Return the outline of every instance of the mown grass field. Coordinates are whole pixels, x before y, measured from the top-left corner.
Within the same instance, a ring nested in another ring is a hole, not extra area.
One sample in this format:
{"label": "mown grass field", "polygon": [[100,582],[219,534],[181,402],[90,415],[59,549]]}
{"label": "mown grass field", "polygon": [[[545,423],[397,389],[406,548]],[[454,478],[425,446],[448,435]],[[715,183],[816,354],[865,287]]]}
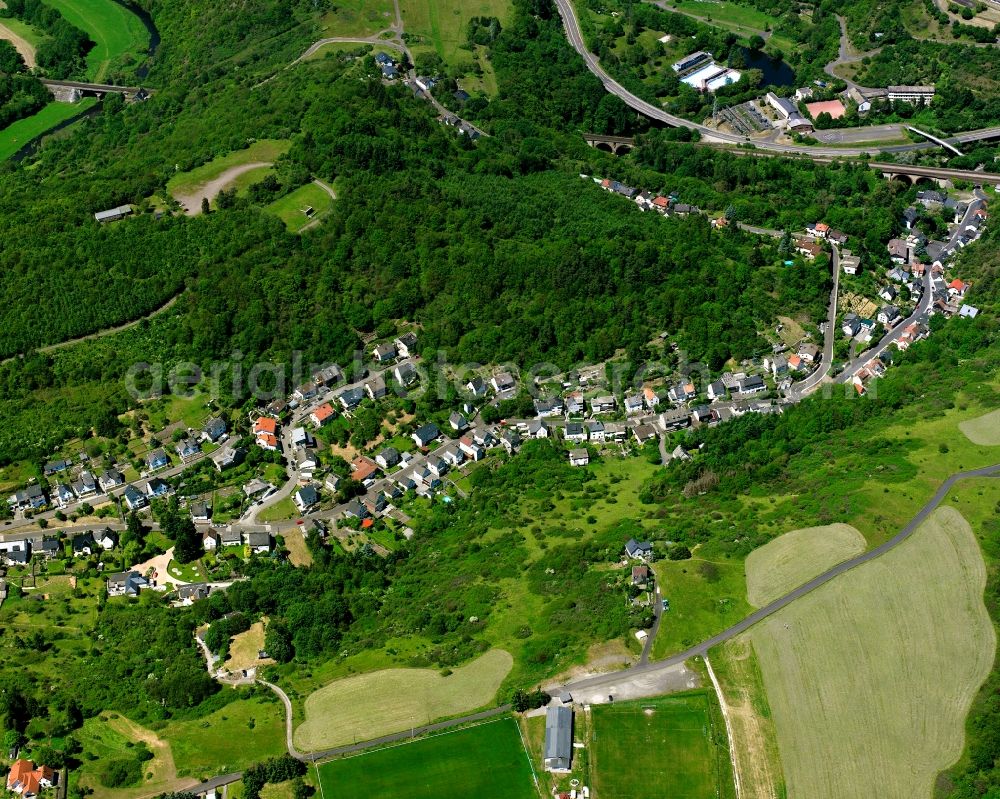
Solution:
{"label": "mown grass field", "polygon": [[734,793],[724,727],[712,694],[706,690],[659,698],[591,707],[591,768],[595,795],[607,799],[652,799],[656,797],[682,797],[686,799],[710,799],[732,797]]}
{"label": "mown grass field", "polygon": [[8,159],[30,142],[47,131],[66,121],[84,113],[97,102],[95,98],[86,98],[75,104],[56,102],[51,102],[34,115],[17,121],[0,131],[0,161]]}
{"label": "mown grass field", "polygon": [[421,50],[433,49],[448,65],[473,62],[473,54],[469,51],[461,49],[466,42],[467,21],[476,16],[494,16],[505,22],[510,10],[510,0],[399,0],[406,33],[421,38],[410,42],[415,58]]}
{"label": "mown grass field", "polygon": [[745,561],[748,601],[755,607],[762,607],[818,575],[864,551],[866,547],[864,536],[852,526],[841,524],[833,524],[820,527],[806,528],[786,533],[752,552]]}
{"label": "mown grass field", "polygon": [[[285,224],[289,231],[297,233],[314,221],[320,219],[328,213],[333,206],[333,199],[326,190],[314,183],[308,183],[267,206],[265,210],[279,217]],[[313,207],[313,212],[311,216],[307,216],[303,211],[306,207]]]}
{"label": "mown grass field", "polygon": [[32,26],[14,17],[7,17],[2,19],[3,26],[7,28],[36,48],[46,37],[45,34]]}
{"label": "mown grass field", "polygon": [[355,37],[364,37],[376,34],[390,27],[394,21],[393,0],[340,0],[334,7],[320,18],[320,24],[326,36]]}
{"label": "mown grass field", "polygon": [[513,660],[507,652],[493,649],[445,677],[431,669],[387,669],[338,680],[312,693],[305,701],[305,720],[294,732],[295,747],[308,752],[359,740],[366,740],[430,723],[437,719],[473,711],[490,703],[504,678],[512,667]]}
{"label": "mown grass field", "polygon": [[732,737],[730,744],[739,777],[741,799],[774,799],[787,796],[773,718],[758,661],[751,642],[747,636],[741,636],[711,650],[710,660],[726,703]]}
{"label": "mown grass field", "polygon": [[532,770],[514,719],[509,717],[469,728],[325,763],[319,767],[322,795],[330,799],[372,799],[376,798],[409,799],[462,799],[491,796],[507,799],[537,799]]}
{"label": "mown grass field", "polygon": [[943,506],[910,539],[882,557],[843,575],[751,629],[749,635],[758,656],[775,726],[790,799],[841,799],[846,796],[879,796],[888,799],[930,796],[936,773],[952,764],[962,752],[964,719],[975,693],[992,666],[996,645],[995,632],[982,600],[987,571],[971,528],[958,511]]}
{"label": "mown grass field", "polygon": [[215,158],[189,171],[174,175],[167,184],[167,191],[175,197],[186,196],[194,194],[207,185],[223,176],[227,171],[253,163],[260,162],[270,163],[289,149],[291,143],[286,140],[260,139],[246,148]]}
{"label": "mown grass field", "polygon": [[141,20],[123,6],[110,0],[46,0],[47,4],[57,9],[69,22],[87,33],[96,45],[87,55],[87,75],[94,83],[104,80],[111,65],[129,53],[140,54],[149,47],[149,36]]}
{"label": "mown grass field", "polygon": [[1000,446],[1000,408],[977,418],[961,422],[958,427],[964,435],[974,444],[986,446]]}

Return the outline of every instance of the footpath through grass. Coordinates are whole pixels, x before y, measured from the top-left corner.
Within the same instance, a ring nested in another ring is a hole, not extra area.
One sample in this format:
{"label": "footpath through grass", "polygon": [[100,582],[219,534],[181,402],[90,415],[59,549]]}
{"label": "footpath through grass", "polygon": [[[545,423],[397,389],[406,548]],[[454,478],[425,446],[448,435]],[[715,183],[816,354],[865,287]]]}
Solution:
{"label": "footpath through grass", "polygon": [[56,8],[70,23],[84,31],[95,42],[95,46],[87,55],[87,77],[96,83],[104,80],[112,64],[118,63],[128,52],[140,56],[149,46],[149,36],[140,18],[112,0],[46,0],[46,4]]}
{"label": "footpath through grass", "polygon": [[466,799],[470,797],[502,797],[506,799],[537,799],[532,770],[514,719],[508,717],[492,722],[326,763],[319,767],[322,795],[330,799],[372,799],[376,797],[391,797],[395,799]]}
{"label": "footpath through grass", "polygon": [[686,799],[710,799],[732,797],[734,791],[724,725],[711,692],[703,690],[666,697],[623,703],[593,706],[591,753],[595,795],[607,799],[642,799],[656,797],[682,797]]}

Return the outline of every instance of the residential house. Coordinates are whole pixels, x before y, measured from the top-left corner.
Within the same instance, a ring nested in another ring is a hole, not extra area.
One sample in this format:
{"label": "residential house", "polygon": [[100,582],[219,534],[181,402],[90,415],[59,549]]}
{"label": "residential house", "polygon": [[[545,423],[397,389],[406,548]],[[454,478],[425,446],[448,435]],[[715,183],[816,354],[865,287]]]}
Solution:
{"label": "residential house", "polygon": [[980,313],[978,308],[967,304],[963,304],[960,309],[959,313],[959,317],[973,319]]}
{"label": "residential house", "polygon": [[627,428],[624,422],[606,422],[604,426],[605,428],[605,441],[612,442],[625,442],[627,435]]}
{"label": "residential house", "polygon": [[649,567],[645,564],[633,566],[631,572],[631,582],[633,586],[642,587],[647,586],[649,579]]}
{"label": "residential house", "polygon": [[72,489],[77,498],[84,499],[94,496],[98,493],[98,486],[97,481],[91,472],[84,470],[80,474],[78,479],[72,483]]}
{"label": "residential house", "polygon": [[[892,281],[898,283],[907,283],[910,279],[908,271],[898,266],[897,266],[887,271],[887,278]],[[892,298],[887,300],[890,301],[895,298]]]}
{"label": "residential house", "polygon": [[343,517],[348,519],[352,518],[363,519],[368,517],[369,513],[367,509],[360,501],[355,499],[347,503],[344,508]]}
{"label": "residential house", "polygon": [[567,423],[564,429],[564,440],[571,442],[582,442],[587,440],[587,432],[581,422],[572,421]]}
{"label": "residential house", "polygon": [[435,455],[428,458],[426,462],[426,468],[430,473],[439,478],[446,474],[450,467],[448,463],[441,457]]}
{"label": "residential house", "polygon": [[383,512],[388,507],[389,501],[384,493],[380,492],[373,497],[363,499],[363,505],[372,517]]}
{"label": "residential house", "polygon": [[94,538],[96,545],[105,551],[109,551],[118,546],[119,540],[119,535],[114,531],[107,527],[103,532],[98,533]]}
{"label": "residential house", "polygon": [[33,762],[25,759],[18,759],[11,766],[6,785],[7,790],[19,795],[25,799],[35,799],[44,789],[52,787],[56,782],[57,778],[54,770],[44,765],[35,766]]}
{"label": "residential house", "polygon": [[194,457],[201,452],[201,447],[197,440],[191,437],[180,440],[175,446],[175,450],[182,461],[187,461]]}
{"label": "residential house", "polygon": [[80,557],[92,555],[97,550],[97,545],[91,532],[87,531],[73,536],[71,544],[74,557]]}
{"label": "residential house", "polygon": [[842,320],[842,331],[845,337],[851,338],[857,335],[861,329],[860,319],[855,313],[847,313]]}
{"label": "residential house", "polygon": [[39,554],[48,559],[59,556],[62,552],[62,548],[58,540],[54,538],[44,538],[34,549],[35,554]]}
{"label": "residential house", "polygon": [[645,405],[650,411],[660,404],[660,397],[653,388],[647,386],[642,389],[643,400]]}
{"label": "residential house", "polygon": [[697,425],[706,424],[714,421],[715,417],[713,410],[706,405],[702,405],[693,409],[691,413],[691,422]]}
{"label": "residential house", "polygon": [[300,513],[304,513],[319,503],[319,495],[316,489],[313,485],[309,484],[300,487],[293,495],[293,500]]}
{"label": "residential house", "polygon": [[595,397],[590,400],[591,406],[591,412],[594,414],[602,414],[614,412],[616,405],[616,398],[612,395],[604,395]]}
{"label": "residential house", "polygon": [[227,433],[227,425],[224,419],[220,417],[213,417],[208,420],[203,427],[201,433],[201,437],[205,440],[213,443],[218,441]]}
{"label": "residential house", "polygon": [[682,382],[671,388],[668,392],[668,399],[675,404],[680,404],[696,397],[697,395],[694,384],[690,382]]}
{"label": "residential house", "polygon": [[887,249],[890,259],[893,263],[900,264],[908,263],[910,256],[910,250],[908,244],[903,239],[894,238],[889,241],[887,245]]}
{"label": "residential house", "polygon": [[159,470],[168,466],[170,462],[166,453],[161,447],[147,454],[145,461],[146,468],[150,472]]}
{"label": "residential house", "polygon": [[213,551],[217,549],[219,545],[219,536],[215,529],[209,528],[203,532],[202,539],[203,548],[207,551]]}
{"label": "residential house", "polygon": [[521,437],[516,430],[506,430],[501,436],[500,441],[501,445],[506,449],[509,454],[513,454],[517,452],[520,447],[522,442]]}
{"label": "residential house", "polygon": [[626,396],[624,401],[625,411],[627,415],[634,415],[640,413],[644,410],[644,399],[641,393],[630,396]]}
{"label": "residential house", "polygon": [[315,449],[307,447],[297,450],[295,461],[295,470],[298,474],[300,480],[310,480],[320,465],[319,455]]}
{"label": "residential house", "polygon": [[890,305],[884,305],[879,311],[877,317],[877,321],[888,327],[893,326],[900,318],[900,311],[896,306]]}
{"label": "residential house", "polygon": [[449,417],[449,423],[453,431],[458,432],[463,432],[470,426],[464,415],[456,411],[451,413]]}
{"label": "residential house", "polygon": [[146,493],[151,498],[155,498],[164,496],[171,492],[171,487],[167,482],[159,478],[152,478],[147,482]]}
{"label": "residential house", "polygon": [[343,373],[338,364],[332,364],[316,371],[312,376],[314,383],[319,387],[329,387],[343,380]]}
{"label": "residential house", "polygon": [[482,446],[478,444],[469,436],[463,436],[459,442],[459,447],[462,452],[472,460],[477,462],[486,457],[486,451]]}
{"label": "residential house", "polygon": [[466,384],[465,388],[474,398],[481,398],[485,396],[487,391],[487,383],[480,377],[475,377]]}
{"label": "residential house", "polygon": [[839,245],[843,245],[847,243],[849,239],[848,235],[842,231],[831,228],[828,232],[826,238],[832,242]]}
{"label": "residential house", "polygon": [[125,480],[124,475],[113,467],[106,470],[98,479],[98,483],[102,492],[106,493],[124,484]]}
{"label": "residential house", "polygon": [[393,447],[386,447],[375,455],[375,462],[384,470],[390,469],[400,463],[400,453]]}
{"label": "residential house", "polygon": [[725,398],[727,394],[727,390],[725,385],[721,380],[717,380],[710,383],[707,390],[707,396],[712,401]]}
{"label": "residential house", "polygon": [[805,367],[801,356],[797,354],[794,354],[788,357],[788,366],[791,371],[796,372],[800,371]]}
{"label": "residential house", "polygon": [[288,404],[284,398],[276,398],[267,405],[264,410],[264,414],[278,420],[284,412],[287,410]]}
{"label": "residential house", "polygon": [[631,559],[642,560],[649,558],[652,554],[652,545],[648,542],[640,542],[633,538],[628,540],[625,546],[626,555]]}
{"label": "residential house", "polygon": [[491,378],[490,382],[495,393],[500,394],[505,394],[514,391],[516,384],[512,375],[508,372],[498,372]]}
{"label": "residential house", "polygon": [[351,410],[357,407],[365,397],[365,393],[363,389],[359,387],[354,387],[343,390],[337,397],[337,400],[345,411]]}
{"label": "residential house", "polygon": [[71,464],[70,461],[63,459],[59,459],[44,464],[43,469],[43,473],[46,477],[63,472],[70,468]]}
{"label": "residential house", "polygon": [[528,422],[525,428],[525,432],[528,437],[535,439],[548,438],[550,433],[549,428],[543,420],[539,419],[535,419]]}
{"label": "residential house", "polygon": [[546,711],[543,759],[543,764],[546,771],[555,772],[567,772],[571,769],[573,750],[573,710],[566,706],[549,706]]}
{"label": "residential house", "polygon": [[417,446],[421,448],[427,447],[435,440],[442,435],[436,423],[430,422],[418,428],[411,436]]}
{"label": "residential house", "polygon": [[842,270],[845,274],[853,276],[859,274],[860,270],[860,256],[856,256],[850,250],[842,250],[840,257],[840,262]]}
{"label": "residential house", "polygon": [[579,415],[585,413],[585,401],[582,392],[578,391],[574,391],[567,395],[565,403],[565,407],[567,415]]}
{"label": "residential house", "polygon": [[394,367],[392,371],[393,376],[398,384],[403,388],[407,388],[415,383],[418,378],[418,373],[412,363],[405,362]]}
{"label": "residential house", "polygon": [[315,440],[309,431],[304,427],[300,426],[292,429],[291,434],[291,445],[296,448],[315,446]]}
{"label": "residential house", "polygon": [[397,350],[395,345],[391,343],[385,343],[375,347],[373,350],[373,358],[379,363],[385,363],[394,360],[397,356]]}
{"label": "residential house", "polygon": [[688,427],[690,423],[690,415],[686,408],[681,407],[666,411],[659,416],[659,426],[666,432],[670,432]]}
{"label": "residential house", "polygon": [[301,385],[295,389],[292,396],[296,403],[299,404],[317,396],[318,389],[315,382],[311,381]]}
{"label": "residential house", "polygon": [[194,583],[177,587],[177,597],[181,604],[185,606],[189,606],[195,602],[204,599],[208,597],[211,591],[211,587],[207,584],[203,583]]}
{"label": "residential house", "polygon": [[252,430],[258,446],[266,450],[275,451],[278,449],[277,429],[278,428],[277,421],[270,417],[262,416],[255,421]]}
{"label": "residential house", "polygon": [[[310,419],[317,428],[323,426],[334,418],[335,414],[335,410],[331,404],[327,402],[314,409],[310,414]],[[307,433],[304,443],[308,444],[308,435]]]}
{"label": "residential house", "polygon": [[376,401],[386,397],[388,393],[388,389],[383,374],[375,374],[373,378],[365,383],[364,388],[365,392],[371,400]]}
{"label": "residential house", "polygon": [[928,208],[936,207],[942,205],[945,200],[945,196],[936,190],[925,190],[917,192],[916,201]]}
{"label": "residential house", "polygon": [[903,213],[903,218],[904,224],[907,230],[912,230],[918,218],[918,211],[912,206],[905,209]]}
{"label": "residential house", "polygon": [[588,420],[586,423],[588,439],[596,443],[601,443],[605,441],[605,424],[598,420]]}
{"label": "residential house", "polygon": [[243,542],[242,533],[239,529],[234,529],[230,527],[222,530],[219,535],[219,540],[220,546],[224,548],[231,547],[241,546]]}
{"label": "residential house", "polygon": [[820,238],[827,238],[830,229],[829,225],[823,222],[817,222],[810,226],[807,226],[807,232],[810,234]]}
{"label": "residential house", "polygon": [[61,508],[65,508],[75,501],[75,495],[70,487],[61,483],[55,484],[54,495],[55,501]]}
{"label": "residential house", "polygon": [[145,495],[134,486],[130,484],[124,490],[121,496],[124,503],[129,511],[136,511],[145,507],[149,504]]}
{"label": "residential house", "polygon": [[403,473],[401,472],[395,476],[394,481],[397,486],[401,488],[404,492],[416,489],[417,483],[412,472]]}
{"label": "residential house", "polygon": [[249,532],[244,534],[244,540],[251,553],[266,554],[272,551],[274,542],[269,532]]}
{"label": "residential house", "polygon": [[585,448],[577,448],[569,451],[569,462],[571,466],[578,467],[587,466],[589,463],[589,451]]}
{"label": "residential house", "polygon": [[415,350],[417,342],[417,336],[412,332],[408,332],[395,339],[394,344],[400,357],[409,358],[416,354]]}
{"label": "residential house", "polygon": [[378,468],[377,464],[369,458],[363,456],[359,456],[350,463],[352,471],[351,478],[356,481],[362,483],[371,478],[377,472]]}
{"label": "residential house", "polygon": [[225,447],[212,454],[211,459],[217,471],[221,472],[228,468],[242,463],[246,455],[246,451],[239,447]]}
{"label": "residential house", "polygon": [[808,259],[812,260],[819,256],[824,251],[821,245],[815,242],[803,240],[796,242],[796,251]]}
{"label": "residential house", "polygon": [[643,445],[650,441],[655,440],[658,436],[657,429],[651,424],[638,424],[631,430],[638,444]]}
{"label": "residential house", "polygon": [[763,379],[759,376],[754,375],[745,378],[739,382],[739,393],[744,396],[765,392],[767,389]]}
{"label": "residential house", "polygon": [[798,354],[803,362],[811,364],[819,360],[820,354],[820,350],[819,346],[813,343],[803,343],[798,350]]}
{"label": "residential house", "polygon": [[778,354],[764,359],[764,367],[770,371],[775,378],[788,372],[788,360],[783,354]]}
{"label": "residential house", "polygon": [[460,448],[455,445],[451,445],[441,451],[441,458],[450,466],[457,466],[464,462],[465,456]]}
{"label": "residential house", "polygon": [[948,291],[950,296],[964,297],[970,285],[956,278],[955,280],[948,284]]}
{"label": "residential house", "polygon": [[563,414],[563,403],[561,398],[555,397],[534,400],[534,405],[535,411],[539,418],[546,418]]}
{"label": "residential house", "polygon": [[48,501],[46,496],[42,489],[37,484],[33,484],[24,489],[15,492],[8,500],[8,504],[15,510],[39,509],[45,506]]}
{"label": "residential house", "polygon": [[324,479],[324,488],[325,488],[332,493],[336,493],[340,487],[341,481],[341,477],[334,472],[330,472]]}
{"label": "residential house", "polygon": [[889,303],[895,301],[898,295],[897,289],[891,285],[887,285],[880,290],[879,297]]}

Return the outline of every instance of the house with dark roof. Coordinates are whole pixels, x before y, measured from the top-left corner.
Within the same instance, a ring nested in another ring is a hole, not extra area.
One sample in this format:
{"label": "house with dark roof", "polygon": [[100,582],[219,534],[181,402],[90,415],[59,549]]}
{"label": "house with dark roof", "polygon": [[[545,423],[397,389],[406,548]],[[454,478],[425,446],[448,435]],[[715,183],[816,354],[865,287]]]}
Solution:
{"label": "house with dark roof", "polygon": [[146,496],[133,485],[127,485],[122,495],[122,499],[129,511],[135,511],[145,507],[148,503]]}
{"label": "house with dark roof", "polygon": [[648,542],[640,542],[633,538],[627,541],[625,547],[626,554],[630,558],[640,560],[644,560],[652,555],[652,545]]}
{"label": "house with dark roof", "polygon": [[134,571],[110,574],[107,580],[107,589],[109,597],[122,596],[137,596],[142,589],[149,586],[149,581],[139,573]]}
{"label": "house with dark roof", "polygon": [[364,398],[365,394],[364,390],[360,387],[353,387],[343,391],[338,395],[337,399],[345,410],[350,410],[358,406]]}
{"label": "house with dark roof", "polygon": [[125,480],[124,475],[115,468],[109,468],[98,478],[98,482],[101,489],[105,493],[115,488],[124,484]]}
{"label": "house with dark roof", "polygon": [[227,431],[226,421],[220,417],[213,417],[206,422],[202,430],[202,438],[211,442],[217,442]]}
{"label": "house with dark roof", "polygon": [[72,541],[72,549],[74,556],[79,557],[87,555],[92,555],[96,549],[97,545],[91,532],[87,531],[73,536]]}
{"label": "house with dark roof", "polygon": [[147,454],[145,462],[148,471],[153,471],[158,470],[169,465],[169,459],[165,451],[161,447]]}
{"label": "house with dark roof", "polygon": [[439,428],[435,423],[430,422],[417,429],[412,435],[412,437],[417,446],[422,448],[427,446],[441,435]]}
{"label": "house with dark roof", "polygon": [[300,513],[304,513],[319,502],[319,496],[315,487],[311,485],[306,485],[299,488],[294,495],[293,500]]}

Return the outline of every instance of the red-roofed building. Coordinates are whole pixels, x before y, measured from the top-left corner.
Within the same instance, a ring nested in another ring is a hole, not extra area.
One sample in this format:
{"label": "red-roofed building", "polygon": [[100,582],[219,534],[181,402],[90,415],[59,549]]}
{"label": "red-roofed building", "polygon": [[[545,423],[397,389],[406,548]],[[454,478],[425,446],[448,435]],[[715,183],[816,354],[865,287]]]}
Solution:
{"label": "red-roofed building", "polygon": [[53,786],[55,779],[55,773],[51,768],[41,765],[36,768],[31,761],[24,759],[18,759],[12,765],[7,781],[7,789],[28,799],[37,796],[41,790]]}
{"label": "red-roofed building", "polygon": [[371,477],[378,469],[377,464],[369,458],[362,456],[357,458],[351,463],[352,473],[352,479],[362,482]]}
{"label": "red-roofed building", "polygon": [[268,417],[260,417],[255,422],[253,426],[253,432],[255,435],[259,435],[263,433],[275,435],[277,431],[277,422],[275,419]]}
{"label": "red-roofed building", "polygon": [[278,440],[275,435],[268,433],[261,433],[257,435],[256,440],[257,445],[266,450],[275,451],[278,449]]}
{"label": "red-roofed building", "polygon": [[333,417],[335,413],[334,409],[330,403],[325,403],[315,409],[310,415],[312,422],[318,427],[322,426]]}
{"label": "red-roofed building", "polygon": [[815,224],[813,229],[816,235],[822,237],[826,237],[830,230],[829,225],[823,222],[819,222]]}
{"label": "red-roofed building", "polygon": [[652,205],[654,208],[662,213],[668,209],[670,202],[669,198],[662,196],[657,196],[652,201]]}
{"label": "red-roofed building", "polygon": [[370,517],[363,519],[361,525],[362,529],[367,529],[373,526],[374,522]]}
{"label": "red-roofed building", "polygon": [[963,297],[969,287],[969,285],[958,279],[955,279],[948,285],[950,295]]}

